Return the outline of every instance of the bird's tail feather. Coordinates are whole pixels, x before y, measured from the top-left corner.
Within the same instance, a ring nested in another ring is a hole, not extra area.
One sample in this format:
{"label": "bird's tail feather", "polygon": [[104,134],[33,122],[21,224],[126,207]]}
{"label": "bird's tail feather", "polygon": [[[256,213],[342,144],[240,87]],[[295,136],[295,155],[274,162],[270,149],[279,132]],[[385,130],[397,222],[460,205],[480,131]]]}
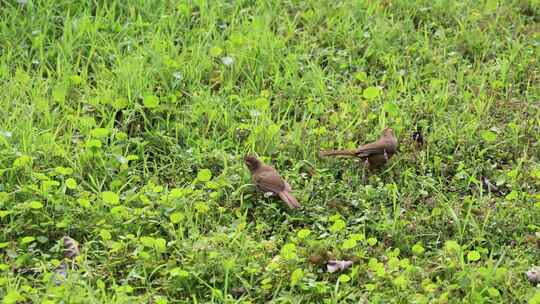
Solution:
{"label": "bird's tail feather", "polygon": [[358,150],[356,149],[349,149],[347,150],[330,150],[322,151],[320,152],[320,156],[324,157],[325,156],[355,156],[358,152]]}
{"label": "bird's tail feather", "polygon": [[299,202],[297,200],[290,192],[286,191],[281,191],[283,192],[278,193],[279,197],[291,208],[299,208],[300,206]]}

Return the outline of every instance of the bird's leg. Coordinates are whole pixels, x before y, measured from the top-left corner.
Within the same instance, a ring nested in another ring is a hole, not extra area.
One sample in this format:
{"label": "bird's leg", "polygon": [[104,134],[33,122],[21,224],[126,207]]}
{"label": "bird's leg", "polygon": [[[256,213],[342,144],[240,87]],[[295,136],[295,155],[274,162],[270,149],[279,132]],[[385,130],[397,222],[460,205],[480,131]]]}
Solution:
{"label": "bird's leg", "polygon": [[388,158],[388,154],[385,148],[384,151],[384,157],[386,162],[388,162],[389,156]]}
{"label": "bird's leg", "polygon": [[369,158],[365,158],[367,159],[365,160],[362,172],[362,180],[365,185],[367,181],[366,178],[366,171],[368,168],[370,164],[369,163]]}

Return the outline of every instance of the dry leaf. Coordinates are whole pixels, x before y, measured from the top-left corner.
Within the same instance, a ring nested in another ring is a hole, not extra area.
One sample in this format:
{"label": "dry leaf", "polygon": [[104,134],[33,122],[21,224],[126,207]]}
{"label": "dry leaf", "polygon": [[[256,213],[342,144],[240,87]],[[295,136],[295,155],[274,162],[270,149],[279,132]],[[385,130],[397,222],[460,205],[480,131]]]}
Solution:
{"label": "dry leaf", "polygon": [[327,264],[327,272],[332,273],[339,271],[342,271],[351,267],[353,263],[353,261],[347,260],[329,260]]}
{"label": "dry leaf", "polygon": [[329,251],[322,251],[318,253],[311,255],[308,259],[311,263],[317,265],[321,265],[325,264],[330,260],[331,260],[335,259],[334,255]]}
{"label": "dry leaf", "polygon": [[498,189],[498,187],[491,183],[487,177],[483,176],[481,178],[482,187],[487,191],[493,193],[497,195],[504,195],[504,193]]}
{"label": "dry leaf", "polygon": [[235,298],[239,298],[246,293],[246,289],[243,287],[235,287],[231,289],[231,295]]}
{"label": "dry leaf", "polygon": [[[64,236],[63,240],[64,246],[64,258],[74,260],[80,253],[79,246],[78,242],[68,236]],[[53,278],[56,285],[59,285],[63,283],[67,277],[68,262],[64,260],[59,266],[55,268]]]}
{"label": "dry leaf", "polygon": [[527,279],[532,283],[535,284],[540,283],[540,266],[534,266],[526,272]]}
{"label": "dry leaf", "polygon": [[54,281],[57,286],[62,284],[67,277],[67,266],[65,262],[62,262],[59,266],[55,268],[53,277]]}
{"label": "dry leaf", "polygon": [[307,259],[311,262],[310,263],[318,265],[323,264],[323,257],[320,255],[312,255]]}
{"label": "dry leaf", "polygon": [[64,245],[64,256],[65,258],[74,259],[80,254],[79,246],[78,242],[68,236],[63,237]]}
{"label": "dry leaf", "polygon": [[525,238],[524,236],[526,242],[528,243],[535,244],[537,242],[537,238],[536,235],[532,234],[527,234],[526,236],[525,234]]}

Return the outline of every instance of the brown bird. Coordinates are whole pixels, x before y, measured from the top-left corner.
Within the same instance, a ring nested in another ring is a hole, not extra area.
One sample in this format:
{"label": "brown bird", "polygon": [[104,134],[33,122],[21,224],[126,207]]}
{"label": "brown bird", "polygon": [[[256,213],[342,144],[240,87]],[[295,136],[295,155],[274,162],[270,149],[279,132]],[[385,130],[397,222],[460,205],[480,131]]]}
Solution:
{"label": "brown bird", "polygon": [[387,163],[390,158],[396,153],[398,145],[397,139],[394,134],[393,130],[390,128],[385,128],[382,133],[381,137],[376,141],[361,146],[356,149],[342,150],[337,150],[321,151],[320,156],[350,156],[364,159],[369,168],[372,169],[377,168]]}
{"label": "brown bird", "polygon": [[244,160],[251,173],[252,180],[258,190],[267,193],[277,194],[290,208],[299,208],[300,205],[296,198],[291,194],[292,190],[291,186],[285,181],[282,178],[276,170],[272,166],[266,165],[254,156],[249,155],[244,158]]}

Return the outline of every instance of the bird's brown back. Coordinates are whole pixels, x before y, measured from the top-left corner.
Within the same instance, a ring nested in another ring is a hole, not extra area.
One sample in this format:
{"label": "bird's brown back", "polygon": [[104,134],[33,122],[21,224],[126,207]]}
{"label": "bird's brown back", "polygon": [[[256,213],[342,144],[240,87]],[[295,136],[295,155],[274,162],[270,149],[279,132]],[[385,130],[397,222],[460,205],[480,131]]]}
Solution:
{"label": "bird's brown back", "polygon": [[285,190],[285,183],[279,174],[273,167],[266,165],[262,165],[254,171],[252,175],[252,179],[254,183],[261,191],[266,192],[272,192],[277,193],[281,192]]}
{"label": "bird's brown back", "polygon": [[383,154],[386,152],[390,156],[396,152],[397,148],[397,141],[395,137],[382,136],[374,142],[362,145],[357,149],[356,155],[359,157],[368,157],[372,155],[379,154]]}
{"label": "bird's brown back", "polygon": [[376,141],[366,144],[360,146],[356,149],[320,151],[320,156],[350,156],[357,157],[367,162],[370,169],[376,169],[387,163],[388,159],[397,151],[398,146],[398,142],[391,128],[385,128],[382,135]]}

